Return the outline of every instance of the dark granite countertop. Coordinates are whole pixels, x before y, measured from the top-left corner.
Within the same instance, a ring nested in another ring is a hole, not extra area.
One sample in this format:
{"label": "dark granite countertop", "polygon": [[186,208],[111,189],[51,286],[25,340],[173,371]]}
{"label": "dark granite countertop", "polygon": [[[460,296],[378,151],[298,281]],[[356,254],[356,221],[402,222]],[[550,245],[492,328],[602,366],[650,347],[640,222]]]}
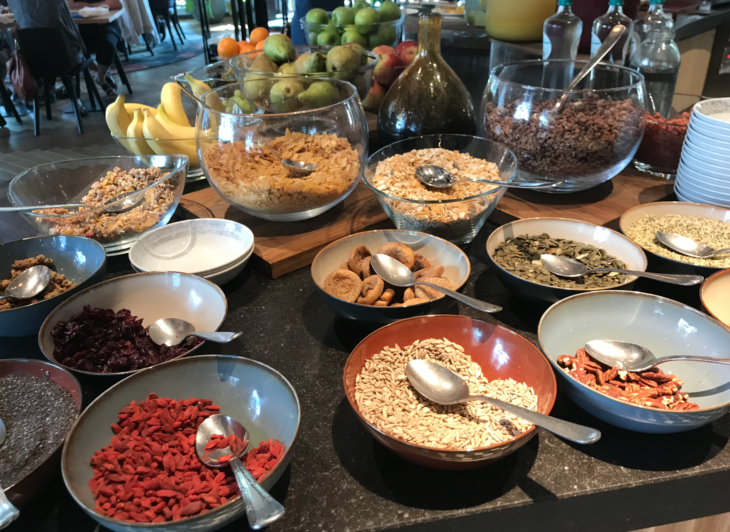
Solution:
{"label": "dark granite countertop", "polygon": [[[225,288],[230,308],[223,328],[244,331],[243,336],[229,345],[203,345],[203,352],[232,354],[257,359],[281,371],[297,389],[302,408],[301,433],[289,468],[271,493],[286,505],[286,516],[270,530],[307,532],[405,530],[433,531],[536,530],[627,531],[730,511],[730,500],[724,488],[730,483],[730,419],[727,415],[712,425],[678,435],[644,435],[621,430],[594,419],[561,395],[552,413],[558,417],[596,427],[604,433],[600,443],[584,447],[567,443],[543,431],[515,454],[493,465],[465,472],[443,472],[418,467],[396,457],[369,437],[346,401],[342,384],[342,370],[349,352],[368,331],[337,318],[316,293],[307,268],[273,281],[249,267]],[[485,263],[485,240],[493,227],[487,227],[467,249],[474,268],[465,292],[505,307],[498,321],[535,341],[535,328],[543,309],[510,297]],[[30,505],[7,532],[105,532],[79,509],[64,489],[60,478]],[[35,338],[11,339],[0,339],[0,358],[24,357],[41,358]],[[697,289],[668,289],[648,282],[637,287],[698,305]],[[108,276],[131,273],[127,257],[110,258]],[[82,381],[88,401],[102,390],[94,380]],[[479,314],[465,307],[454,307],[452,311],[495,322],[495,316]],[[246,529],[245,517],[223,530],[230,532]]]}

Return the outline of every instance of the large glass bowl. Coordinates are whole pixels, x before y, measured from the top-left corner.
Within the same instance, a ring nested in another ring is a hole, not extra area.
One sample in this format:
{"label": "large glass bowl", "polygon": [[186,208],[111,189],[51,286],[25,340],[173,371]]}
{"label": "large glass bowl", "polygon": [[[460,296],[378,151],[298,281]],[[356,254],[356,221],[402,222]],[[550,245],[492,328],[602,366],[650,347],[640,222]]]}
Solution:
{"label": "large glass bowl", "polygon": [[[646,89],[643,75],[631,69],[601,62],[572,92],[562,90],[585,65],[584,61],[556,61],[530,60],[504,64],[492,70],[481,104],[480,130],[485,138],[504,144],[517,155],[520,180],[531,181],[540,180],[567,181],[562,185],[540,191],[564,193],[588,189],[611,179],[627,166],[638,149],[644,132],[646,112]],[[564,94],[568,98],[560,114],[553,115],[549,112]]]}
{"label": "large glass bowl", "polygon": [[[254,79],[229,85],[215,90],[227,112],[200,105],[196,122],[197,145],[201,165],[212,187],[229,203],[253,216],[274,221],[297,221],[314,217],[334,207],[352,192],[359,182],[367,153],[368,132],[367,123],[355,86],[342,80],[296,76],[276,76],[272,74],[256,74]],[[310,175],[299,177],[282,163],[281,159],[318,165]],[[238,104],[243,96],[257,109],[257,114],[243,114]],[[308,91],[309,97],[300,96],[301,90]]]}
{"label": "large glass bowl", "polygon": [[[366,52],[366,56],[362,59],[367,62],[358,68],[350,70],[343,70],[336,72],[322,72],[311,74],[300,74],[306,77],[324,77],[341,79],[353,83],[356,87],[361,100],[366,98],[372,84],[373,72],[377,63],[378,57],[371,52]],[[245,81],[247,75],[259,72],[251,69],[252,62],[262,53],[260,49],[238,55],[230,59],[230,64],[237,80]],[[303,45],[295,47],[297,57],[306,53],[320,53],[326,56],[333,47]]]}
{"label": "large glass bowl", "polygon": [[383,208],[398,229],[414,230],[434,235],[458,244],[469,243],[474,239],[506,191],[505,187],[489,185],[480,185],[481,189],[478,193],[463,197],[439,200],[423,200],[411,199],[380,190],[376,176],[378,165],[391,158],[417,150],[441,148],[466,154],[493,163],[499,176],[479,176],[484,179],[493,178],[507,182],[513,180],[517,170],[517,162],[514,154],[506,147],[482,138],[467,135],[447,134],[416,137],[396,142],[374,153],[368,160],[363,180],[378,199]]}
{"label": "large glass bowl", "polygon": [[84,236],[99,241],[110,255],[125,253],[134,241],[145,232],[165,225],[173,215],[183,193],[189,157],[182,155],[138,156],[98,157],[72,160],[40,165],[29,169],[15,177],[9,184],[8,199],[13,206],[34,206],[79,203],[91,203],[82,199],[91,191],[109,191],[114,179],[108,176],[116,169],[128,171],[139,169],[145,170],[155,167],[161,170],[162,177],[155,181],[148,180],[144,188],[138,188],[139,194],[144,196],[144,201],[129,211],[117,214],[110,212],[103,206],[84,209],[82,214],[64,209],[43,212],[35,211],[21,215],[43,235],[71,235]]}
{"label": "large glass bowl", "polygon": [[111,136],[118,145],[131,155],[136,155],[140,154],[147,155],[186,155],[189,159],[186,182],[194,182],[205,178],[199,163],[196,146],[196,140],[194,137],[190,138],[177,138],[173,139],[165,138],[138,138],[117,136],[112,133]]}
{"label": "large glass bowl", "polygon": [[[371,50],[380,45],[384,45],[395,47],[401,40],[405,19],[405,15],[401,15],[399,19],[391,21],[369,24],[367,28],[358,27],[358,34],[367,41],[366,49]],[[304,15],[300,20],[300,24],[305,33],[308,45],[321,45],[318,41],[319,34],[324,32],[328,28],[328,24],[308,23]],[[348,26],[333,26],[339,38],[337,44],[346,44],[341,42],[342,36],[345,32],[346,28],[352,28],[354,25]],[[327,11],[328,17],[332,19],[332,11]]]}

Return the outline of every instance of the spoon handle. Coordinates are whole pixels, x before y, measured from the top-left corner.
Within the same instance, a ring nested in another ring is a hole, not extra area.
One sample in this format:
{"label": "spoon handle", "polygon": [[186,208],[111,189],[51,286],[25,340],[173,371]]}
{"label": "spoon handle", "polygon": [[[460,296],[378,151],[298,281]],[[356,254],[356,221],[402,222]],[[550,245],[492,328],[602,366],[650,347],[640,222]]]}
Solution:
{"label": "spoon handle", "polygon": [[244,466],[238,458],[234,458],[230,460],[231,468],[238,483],[250,527],[255,530],[265,527],[277,520],[284,514],[285,508],[261,487]]}
{"label": "spoon handle", "polygon": [[565,183],[565,181],[551,182],[542,181],[530,182],[522,182],[518,181],[514,182],[508,182],[496,180],[475,179],[475,180],[458,181],[461,182],[470,182],[491,184],[508,188],[540,189],[543,188],[552,188]]}
{"label": "spoon handle", "polygon": [[715,257],[718,255],[730,253],[730,248],[725,248],[723,249],[717,250],[712,254],[710,258],[714,258]]}
{"label": "spoon handle", "polygon": [[689,361],[700,362],[713,363],[725,365],[730,365],[730,358],[719,358],[703,356],[683,355],[673,356],[665,357],[657,359],[654,365],[658,365],[666,362],[683,361]]}
{"label": "spoon handle", "polygon": [[8,526],[19,517],[20,513],[18,509],[8,500],[1,485],[0,488],[0,529],[3,529]]}
{"label": "spoon handle", "polygon": [[601,271],[614,272],[651,279],[662,282],[683,286],[691,286],[696,285],[704,281],[704,277],[697,275],[671,274],[661,274],[628,270],[609,268],[592,268],[590,272]]}
{"label": "spoon handle", "polygon": [[509,403],[496,399],[484,396],[470,396],[468,400],[480,400],[489,403],[517,416],[538,426],[567,440],[582,444],[591,444],[596,442],[600,439],[601,435],[600,431],[546,415]]}
{"label": "spoon handle", "polygon": [[473,298],[452,290],[427,282],[417,281],[415,285],[425,285],[453,298],[454,299],[471,307],[484,312],[491,313],[502,311],[502,307],[495,305]]}
{"label": "spoon handle", "polygon": [[43,210],[63,208],[71,208],[88,207],[88,205],[76,203],[70,204],[48,205],[44,206],[42,205],[36,206],[22,206],[0,207],[0,213],[7,212],[28,212],[38,210]]}
{"label": "spoon handle", "polygon": [[242,335],[242,332],[196,332],[198,331],[191,333],[191,337],[192,336],[198,337],[215,343],[228,343]]}

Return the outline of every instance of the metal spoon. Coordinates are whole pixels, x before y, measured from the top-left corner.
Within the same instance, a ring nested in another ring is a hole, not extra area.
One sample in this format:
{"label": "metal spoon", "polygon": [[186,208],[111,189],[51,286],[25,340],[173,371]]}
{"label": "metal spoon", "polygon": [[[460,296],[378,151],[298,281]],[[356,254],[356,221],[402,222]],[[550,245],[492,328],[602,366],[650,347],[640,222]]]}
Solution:
{"label": "metal spoon", "polygon": [[[121,214],[133,209],[143,202],[145,198],[143,193],[139,193],[139,191],[133,191],[115,197],[108,200],[103,203],[106,207],[105,212],[116,214]],[[82,203],[70,203],[66,204],[35,206],[22,206],[0,207],[0,213],[5,212],[30,212],[39,210],[56,209],[64,208],[67,209],[94,208]]]}
{"label": "metal spoon", "polygon": [[542,254],[541,259],[542,264],[549,272],[561,277],[574,278],[580,277],[593,272],[614,272],[651,279],[658,281],[681,286],[692,286],[700,283],[705,279],[701,276],[697,275],[667,274],[660,274],[629,270],[602,267],[589,269],[585,264],[576,260],[561,256]]}
{"label": "metal spoon", "polygon": [[0,300],[8,298],[8,299],[19,300],[29,299],[41,293],[48,285],[50,281],[50,269],[44,265],[38,265],[27,269],[12,280],[5,290],[4,295],[0,296]]}
{"label": "metal spoon", "polygon": [[416,175],[421,182],[428,186],[436,188],[447,188],[458,182],[469,182],[491,184],[508,188],[528,188],[532,189],[551,188],[562,184],[566,181],[554,182],[514,182],[510,183],[504,181],[480,179],[459,180],[451,173],[442,167],[434,165],[421,165],[416,170]]}
{"label": "metal spoon", "polygon": [[[8,500],[1,485],[0,486],[0,529],[3,529],[19,517],[20,513],[18,509]],[[0,447],[6,439],[6,429],[1,419],[0,420]]]}
{"label": "metal spoon", "polygon": [[269,147],[283,165],[288,168],[295,177],[304,177],[309,175],[317,169],[319,165],[286,159],[282,159],[277,152]]}
{"label": "metal spoon", "polygon": [[[250,444],[248,432],[244,426],[231,417],[222,415],[214,415],[209,417],[199,426],[196,436],[196,451],[203,464],[213,468],[221,468],[230,465],[238,483],[250,527],[255,530],[265,527],[277,520],[284,514],[285,508],[264,490],[251,475],[238,458],[246,453]],[[245,443],[245,448],[237,453],[227,462],[219,463],[218,458],[228,454],[233,454],[231,448],[205,450],[204,448],[214,434],[221,434],[225,437],[234,434]]]}
{"label": "metal spoon", "polygon": [[681,361],[688,361],[712,363],[730,365],[730,359],[690,355],[680,355],[658,358],[648,349],[639,345],[621,341],[593,340],[586,343],[584,347],[589,355],[599,361],[611,367],[616,366],[623,370],[634,372],[644,371],[654,366],[668,362]]}
{"label": "metal spoon", "polygon": [[476,299],[431,283],[417,280],[415,276],[407,267],[397,260],[389,256],[381,254],[375,254],[371,260],[371,265],[374,270],[385,282],[395,286],[405,288],[420,285],[427,286],[434,289],[475,309],[490,313],[502,311],[502,307],[481,301]]}
{"label": "metal spoon", "polygon": [[548,111],[548,119],[553,119],[559,114],[570,96],[570,92],[574,89],[614,47],[626,30],[625,26],[621,24],[617,24],[612,29],[595,54],[590,59],[583,68],[570,83],[556,103],[555,106]]}
{"label": "metal spoon", "polygon": [[435,362],[420,359],[416,359],[409,362],[406,366],[406,375],[411,385],[422,395],[431,401],[439,404],[450,405],[468,402],[477,400],[489,403],[566,439],[581,444],[589,444],[594,443],[600,439],[601,435],[600,431],[548,416],[501,400],[479,395],[471,395],[468,384],[458,374]]}
{"label": "metal spoon", "polygon": [[182,319],[170,318],[166,318],[158,320],[150,325],[148,332],[152,341],[158,345],[176,346],[183,342],[188,336],[194,336],[217,343],[227,343],[241,336],[242,332],[198,332],[192,324]]}
{"label": "metal spoon", "polygon": [[716,257],[718,255],[730,253],[730,248],[716,250],[702,243],[680,235],[662,232],[657,232],[655,236],[662,244],[679,253],[695,258],[708,259]]}

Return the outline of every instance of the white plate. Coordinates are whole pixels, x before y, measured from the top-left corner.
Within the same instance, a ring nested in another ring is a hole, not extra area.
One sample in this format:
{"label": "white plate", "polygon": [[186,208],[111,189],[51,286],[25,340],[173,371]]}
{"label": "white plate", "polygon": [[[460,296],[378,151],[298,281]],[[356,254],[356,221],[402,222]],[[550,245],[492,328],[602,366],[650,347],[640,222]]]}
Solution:
{"label": "white plate", "polygon": [[724,129],[730,130],[730,98],[716,98],[702,101],[695,104],[693,108],[693,115],[696,114],[699,119],[711,125],[715,125]]}

